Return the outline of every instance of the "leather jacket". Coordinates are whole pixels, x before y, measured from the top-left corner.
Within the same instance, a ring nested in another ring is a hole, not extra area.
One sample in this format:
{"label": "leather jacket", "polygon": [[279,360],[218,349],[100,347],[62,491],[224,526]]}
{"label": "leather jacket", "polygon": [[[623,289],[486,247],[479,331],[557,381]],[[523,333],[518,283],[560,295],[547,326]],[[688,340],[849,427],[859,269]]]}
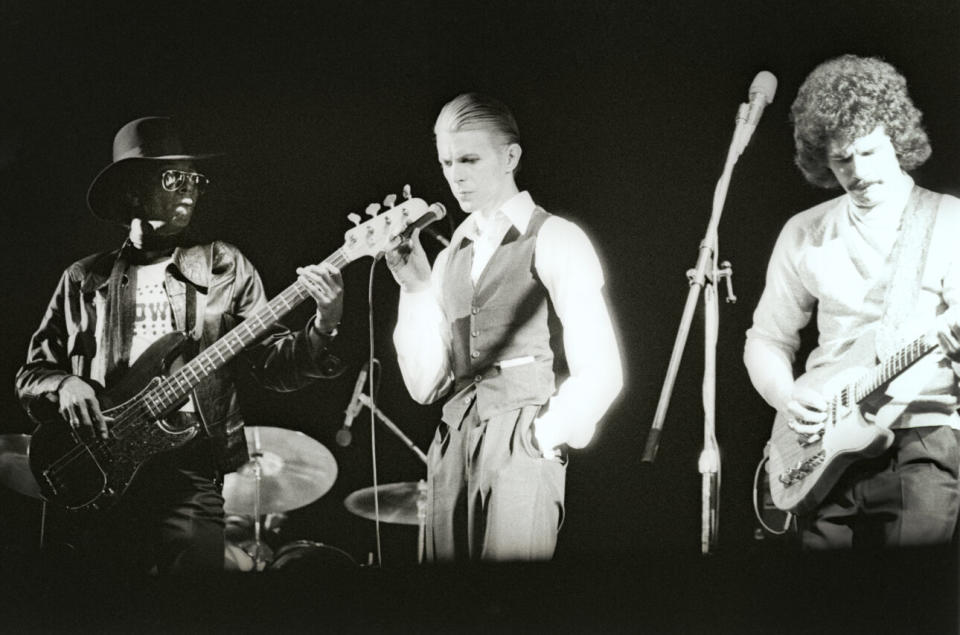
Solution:
{"label": "leather jacket", "polygon": [[[31,338],[26,362],[16,375],[16,391],[24,407],[32,415],[39,400],[57,401],[60,383],[71,374],[110,388],[112,367],[126,367],[126,360],[105,359],[111,347],[104,343],[119,327],[108,306],[107,297],[111,276],[122,276],[119,287],[129,292],[123,301],[132,302],[135,285],[127,285],[126,248],[111,252],[92,255],[71,265],[63,274],[38,329]],[[234,380],[242,365],[248,367],[263,387],[282,392],[302,388],[317,378],[335,377],[343,371],[342,361],[328,350],[330,336],[320,332],[313,317],[303,329],[293,333],[277,323],[263,338],[199,383],[193,394],[219,472],[230,472],[249,460]],[[259,275],[250,261],[234,246],[220,241],[176,249],[164,277],[175,329],[190,332],[203,350],[268,302]]]}

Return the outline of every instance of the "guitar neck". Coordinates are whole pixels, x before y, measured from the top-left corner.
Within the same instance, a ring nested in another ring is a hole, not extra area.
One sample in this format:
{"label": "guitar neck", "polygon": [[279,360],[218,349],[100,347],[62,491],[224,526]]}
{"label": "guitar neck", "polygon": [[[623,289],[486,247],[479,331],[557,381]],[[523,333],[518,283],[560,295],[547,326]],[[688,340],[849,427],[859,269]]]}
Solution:
{"label": "guitar neck", "polygon": [[859,379],[852,387],[856,403],[861,402],[881,387],[902,373],[923,357],[934,350],[938,344],[927,341],[927,336],[921,336],[901,348]]}
{"label": "guitar neck", "polygon": [[[226,364],[243,350],[263,336],[284,316],[309,297],[309,291],[297,280],[275,297],[262,308],[255,312],[209,347],[164,379],[144,397],[153,415],[159,416],[184,399],[198,383]],[[340,248],[323,261],[341,268],[350,261]]]}

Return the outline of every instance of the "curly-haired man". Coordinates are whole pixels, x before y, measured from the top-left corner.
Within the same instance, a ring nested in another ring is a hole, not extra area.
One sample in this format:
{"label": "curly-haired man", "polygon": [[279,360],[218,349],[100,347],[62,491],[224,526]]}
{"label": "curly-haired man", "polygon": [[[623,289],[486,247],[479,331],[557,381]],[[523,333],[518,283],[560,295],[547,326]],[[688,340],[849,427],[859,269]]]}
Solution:
{"label": "curly-haired man", "polygon": [[[958,376],[960,357],[960,253],[955,245],[960,232],[960,200],[919,188],[908,173],[930,157],[930,144],[921,125],[921,114],[908,96],[905,79],[889,64],[879,59],[847,55],[822,63],[805,79],[791,108],[797,164],[809,183],[826,188],[842,187],[844,194],[791,217],[781,232],[769,262],[765,288],[747,334],[744,358],[752,383],[764,400],[786,416],[800,443],[821,439],[835,381],[813,382],[810,377],[837,378],[849,367],[870,367],[896,353],[905,344],[927,333],[940,345],[859,407],[864,422],[893,430],[893,443],[882,455],[853,461],[815,508],[798,516],[798,528],[804,548],[869,548],[943,544],[952,540],[960,507],[960,429]],[[799,333],[817,309],[818,346],[807,357],[805,381],[795,381],[792,365],[800,343]]]}

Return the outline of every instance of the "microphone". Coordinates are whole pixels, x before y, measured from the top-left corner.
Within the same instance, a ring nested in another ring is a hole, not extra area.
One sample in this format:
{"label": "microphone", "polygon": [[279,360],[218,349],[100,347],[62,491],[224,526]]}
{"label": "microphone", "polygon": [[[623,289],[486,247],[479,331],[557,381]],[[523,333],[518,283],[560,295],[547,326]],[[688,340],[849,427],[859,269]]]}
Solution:
{"label": "microphone", "polygon": [[445,217],[446,213],[446,209],[444,205],[440,203],[434,203],[428,207],[427,212],[415,221],[408,225],[402,234],[405,238],[409,238],[414,229],[420,229],[422,233],[426,233],[445,246],[449,246],[449,240],[428,226],[430,224]]}
{"label": "microphone", "polygon": [[[444,205],[440,203],[435,203],[427,209],[431,213],[432,219],[428,221],[428,224],[446,217],[446,209]],[[445,247],[449,246],[450,242],[447,238],[432,228],[425,225],[421,230],[426,233],[442,244]]]}
{"label": "microphone", "polygon": [[445,247],[449,246],[450,242],[447,238],[432,228],[430,227],[424,227],[421,231],[426,234],[430,236],[441,244]]}
{"label": "microphone", "polygon": [[368,374],[369,362],[365,362],[361,368],[357,378],[351,399],[345,411],[345,418],[342,426],[335,436],[336,443],[342,447],[348,446],[352,440],[352,434],[350,430],[354,419],[359,413],[362,408],[360,397]]}
{"label": "microphone", "polygon": [[749,104],[746,119],[741,128],[741,138],[740,146],[741,150],[746,147],[760,119],[765,107],[773,101],[777,86],[777,78],[768,71],[761,71],[755,77],[749,89]]}

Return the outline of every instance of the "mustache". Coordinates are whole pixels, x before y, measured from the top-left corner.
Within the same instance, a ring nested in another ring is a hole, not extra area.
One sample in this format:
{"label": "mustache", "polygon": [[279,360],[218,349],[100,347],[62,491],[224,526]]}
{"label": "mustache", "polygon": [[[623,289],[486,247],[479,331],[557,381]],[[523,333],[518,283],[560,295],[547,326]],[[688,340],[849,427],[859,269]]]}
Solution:
{"label": "mustache", "polygon": [[857,190],[862,190],[871,185],[881,182],[877,180],[863,180],[859,179],[850,184],[850,189]]}

